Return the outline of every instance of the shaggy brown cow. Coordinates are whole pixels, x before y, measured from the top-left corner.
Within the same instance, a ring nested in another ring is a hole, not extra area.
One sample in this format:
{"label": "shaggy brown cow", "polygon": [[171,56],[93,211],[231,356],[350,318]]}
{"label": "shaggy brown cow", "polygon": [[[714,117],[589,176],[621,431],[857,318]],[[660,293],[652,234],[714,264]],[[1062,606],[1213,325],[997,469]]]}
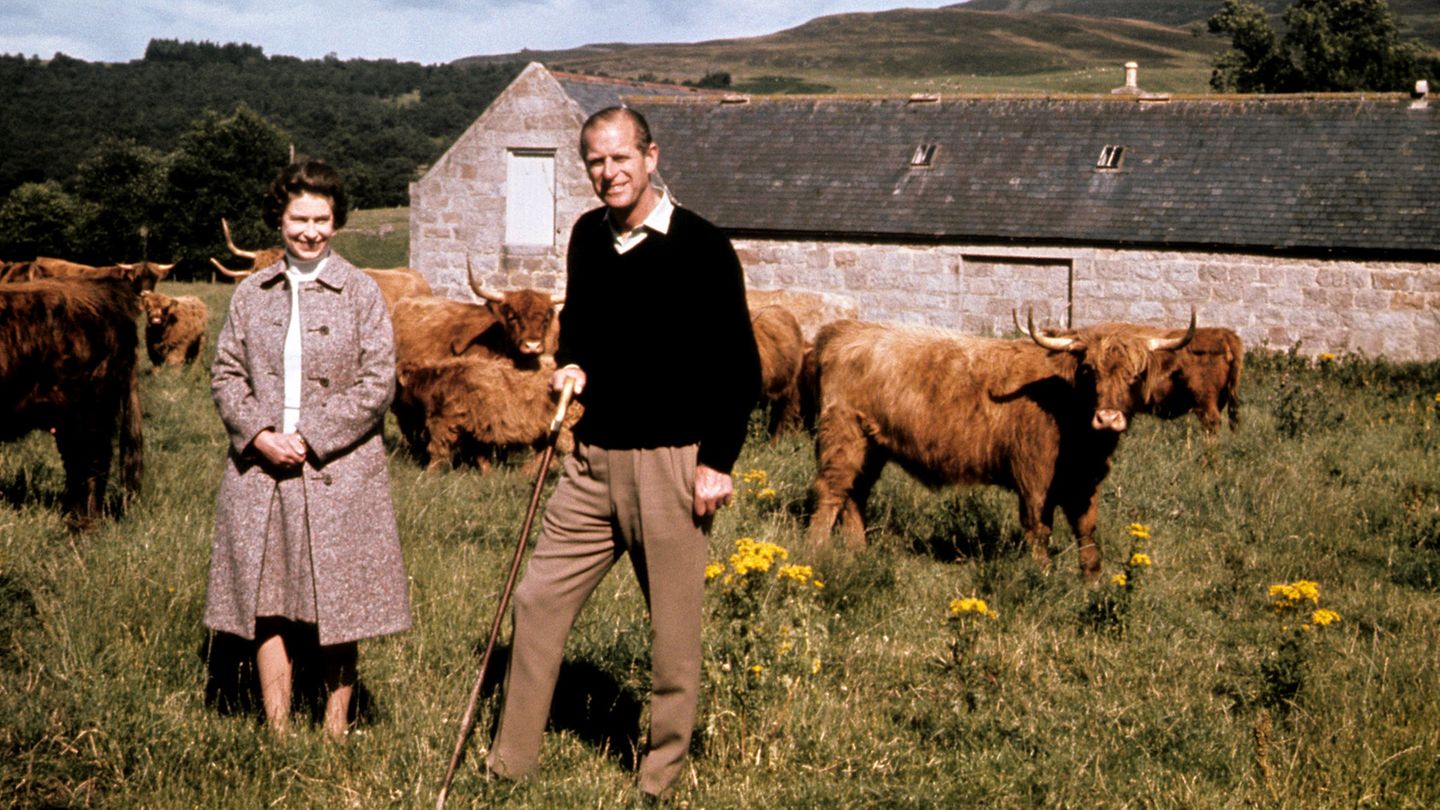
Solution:
{"label": "shaggy brown cow", "polygon": [[1050,565],[1048,546],[1055,508],[1062,508],[1077,537],[1080,571],[1089,580],[1099,575],[1101,557],[1094,539],[1099,486],[1109,471],[1110,458],[1129,419],[1145,400],[1144,387],[1158,370],[1157,351],[1179,349],[1194,336],[1193,314],[1190,330],[1174,340],[1138,334],[1133,328],[1094,327],[1077,331],[1073,337],[1052,337],[1031,331],[1032,339],[1010,341],[964,336],[942,330],[841,321],[821,329],[814,351],[820,406],[817,428],[817,505],[808,530],[811,544],[823,543],[843,509],[843,527],[852,545],[863,545],[863,513],[868,495],[887,461],[893,460],[929,487],[962,483],[992,483],[1010,488],[1019,495],[1020,520],[1035,560],[1047,571]]}
{"label": "shaggy brown cow", "polygon": [[[409,267],[389,268],[361,268],[379,287],[388,309],[393,314],[396,303],[403,298],[432,295],[432,290],[428,283],[418,271]],[[244,250],[234,245],[227,222],[222,217],[222,225],[229,248],[235,255],[252,260],[250,266],[241,270],[230,270],[212,256],[211,261],[221,274],[234,279],[242,279],[281,260],[285,254],[283,248],[269,248],[257,251]]]}
{"label": "shaggy brown cow", "polygon": [[362,268],[364,272],[377,283],[389,311],[393,314],[398,301],[406,298],[433,295],[432,288],[418,271],[408,267],[394,268]]}
{"label": "shaggy brown cow", "polygon": [[140,492],[143,446],[136,366],[138,338],[134,320],[138,312],[136,297],[129,285],[117,279],[92,280],[47,280],[0,285],[0,441],[14,440],[33,430],[52,430],[66,473],[63,507],[72,528],[84,528],[102,511],[117,421],[124,493],[122,506]]}
{"label": "shaggy brown cow", "polygon": [[221,222],[227,246],[234,256],[251,260],[249,266],[241,270],[231,270],[227,268],[217,259],[212,256],[210,260],[213,266],[219,270],[225,276],[238,279],[243,278],[259,270],[272,265],[281,260],[284,255],[284,249],[280,247],[265,248],[257,251],[241,249],[234,242],[226,219],[222,217]]}
{"label": "shaggy brown cow", "polygon": [[860,315],[858,307],[849,299],[835,294],[804,291],[774,290],[747,290],[747,302],[753,312],[765,306],[780,306],[790,311],[799,322],[802,334],[807,342],[813,342],[819,329],[828,322],[844,319],[858,319]]}
{"label": "shaggy brown cow", "polygon": [[[1140,410],[1165,419],[1177,418],[1193,412],[1209,434],[1219,431],[1222,410],[1227,410],[1231,429],[1236,429],[1240,421],[1238,389],[1244,361],[1244,344],[1235,332],[1224,327],[1197,328],[1191,343],[1176,351],[1162,351],[1157,354],[1161,373],[1149,383],[1146,402]],[[1178,338],[1185,330],[1160,330],[1144,326],[1133,326],[1136,330],[1158,337]],[[1074,330],[1044,329],[1043,334],[1057,336],[1074,336]],[[1016,320],[1016,329],[1024,332]]]}
{"label": "shaggy brown cow", "polygon": [[45,279],[119,279],[128,283],[136,293],[153,290],[159,281],[167,277],[176,264],[161,264],[147,261],[100,266],[93,266],[56,258],[41,256],[29,262],[9,263],[0,273],[0,282],[35,281]]}
{"label": "shaggy brown cow", "polygon": [[141,300],[146,318],[145,336],[147,352],[152,364],[152,373],[158,373],[165,365],[179,369],[183,364],[193,362],[203,350],[208,320],[208,308],[202,300],[194,296],[173,297],[159,292],[141,292]]}
{"label": "shaggy brown cow", "polygon": [[[1222,408],[1227,412],[1230,429],[1235,430],[1240,422],[1240,399],[1238,391],[1244,360],[1244,347],[1240,338],[1233,330],[1222,328],[1201,328],[1196,330],[1193,340],[1185,347],[1176,351],[1158,353],[1162,367],[1169,371],[1152,385],[1145,410],[1162,418],[1176,418],[1193,411],[1207,432],[1215,434],[1220,428]],[[1179,336],[1178,330],[1163,334],[1169,337]]]}
{"label": "shaggy brown cow", "polygon": [[760,358],[762,384],[759,398],[769,406],[769,432],[773,444],[784,429],[799,426],[801,419],[801,402],[799,384],[803,359],[807,348],[797,319],[789,310],[779,306],[765,306],[752,311],[752,326]]}
{"label": "shaggy brown cow", "polygon": [[[424,415],[429,460],[427,469],[432,471],[460,460],[473,460],[484,472],[490,469],[489,455],[497,451],[504,452],[517,447],[543,448],[558,399],[550,390],[551,367],[547,364],[536,370],[520,370],[504,359],[477,357],[451,357],[435,363],[398,363],[397,379],[416,408]],[[574,447],[571,429],[583,410],[578,404],[570,405],[555,444],[559,453],[567,453]],[[530,473],[537,472],[538,456],[525,469]]]}
{"label": "shaggy brown cow", "polygon": [[[411,297],[398,302],[393,314],[397,363],[432,364],[450,357],[469,356],[506,359],[517,368],[529,370],[539,368],[543,356],[554,351],[555,312],[564,300],[535,290],[523,289],[501,294],[487,290],[471,281],[472,290],[487,303],[482,305],[433,296]],[[397,391],[392,407],[402,434],[413,449],[427,444],[424,432],[425,413],[418,409],[415,399],[406,395],[403,381],[397,379]]]}

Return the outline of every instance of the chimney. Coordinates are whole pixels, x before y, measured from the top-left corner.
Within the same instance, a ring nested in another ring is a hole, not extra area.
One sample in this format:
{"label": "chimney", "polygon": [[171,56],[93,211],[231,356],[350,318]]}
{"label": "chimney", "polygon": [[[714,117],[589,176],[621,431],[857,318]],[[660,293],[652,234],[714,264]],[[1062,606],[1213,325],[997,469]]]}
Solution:
{"label": "chimney", "polygon": [[1138,85],[1138,63],[1131,61],[1124,64],[1125,76],[1125,81],[1124,85],[1111,90],[1111,94],[1124,95],[1141,95],[1142,92]]}

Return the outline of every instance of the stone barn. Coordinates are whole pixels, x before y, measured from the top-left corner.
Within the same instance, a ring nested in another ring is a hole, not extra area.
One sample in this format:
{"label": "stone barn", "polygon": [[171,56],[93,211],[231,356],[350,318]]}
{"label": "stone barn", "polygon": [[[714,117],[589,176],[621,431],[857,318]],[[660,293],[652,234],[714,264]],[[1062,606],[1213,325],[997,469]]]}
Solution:
{"label": "stone barn", "polygon": [[[1172,97],[1141,92],[1133,79],[1110,95],[870,98],[713,95],[557,74],[532,64],[412,191],[412,260],[438,289],[465,296],[465,254],[482,282],[495,287],[561,287],[567,227],[580,212],[595,205],[575,148],[584,115],[621,99],[646,114],[661,150],[661,180],[678,199],[731,233],[753,289],[809,290],[848,297],[868,319],[931,324],[977,334],[1007,334],[1013,309],[1035,308],[1037,323],[1060,325],[1121,321],[1182,326],[1194,305],[1202,325],[1230,326],[1249,344],[1318,352],[1357,352],[1399,360],[1440,358],[1440,108],[1419,85],[1413,94]],[[551,196],[526,190],[527,156],[552,157]]]}

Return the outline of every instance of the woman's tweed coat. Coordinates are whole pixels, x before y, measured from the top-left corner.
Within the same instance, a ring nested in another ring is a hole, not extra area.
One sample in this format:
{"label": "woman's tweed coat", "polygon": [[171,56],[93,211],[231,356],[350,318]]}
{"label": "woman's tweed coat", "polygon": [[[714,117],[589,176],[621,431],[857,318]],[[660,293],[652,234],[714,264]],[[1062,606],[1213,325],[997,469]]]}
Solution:
{"label": "woman's tweed coat", "polygon": [[[401,631],[410,628],[407,583],[390,495],[382,435],[383,419],[394,391],[393,329],[377,284],[333,253],[315,280],[303,283],[300,303],[303,371],[301,417],[297,429],[310,448],[303,475],[316,594],[319,640],[324,646]],[[275,480],[249,444],[265,428],[281,429],[284,380],[283,348],[291,304],[281,262],[253,274],[236,288],[219,338],[212,373],[212,393],[231,441],[220,490],[204,623],[217,630],[253,639],[260,573]]]}

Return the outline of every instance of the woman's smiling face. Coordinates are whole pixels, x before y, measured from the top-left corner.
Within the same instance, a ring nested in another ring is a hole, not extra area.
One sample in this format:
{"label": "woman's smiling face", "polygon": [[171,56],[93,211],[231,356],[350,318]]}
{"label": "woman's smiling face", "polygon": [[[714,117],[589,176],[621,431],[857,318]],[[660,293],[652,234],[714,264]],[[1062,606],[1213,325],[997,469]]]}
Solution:
{"label": "woman's smiling face", "polygon": [[282,217],[281,226],[282,239],[288,252],[301,261],[314,261],[323,256],[335,231],[332,204],[330,198],[307,192],[302,193],[291,197]]}

